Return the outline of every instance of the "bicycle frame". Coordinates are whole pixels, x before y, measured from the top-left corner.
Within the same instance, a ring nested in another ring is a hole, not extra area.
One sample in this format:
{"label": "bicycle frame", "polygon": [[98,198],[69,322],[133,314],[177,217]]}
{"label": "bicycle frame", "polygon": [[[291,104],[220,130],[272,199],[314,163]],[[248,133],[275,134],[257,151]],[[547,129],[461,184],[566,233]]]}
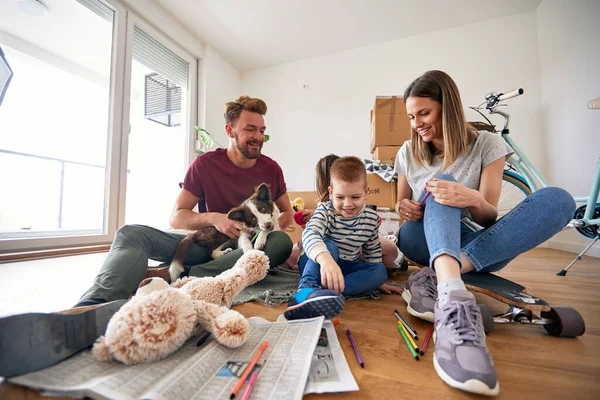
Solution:
{"label": "bicycle frame", "polygon": [[[535,168],[512,139],[509,134],[506,133],[501,135],[516,153],[508,159],[510,163],[525,180],[533,192],[539,188],[533,177],[539,181],[542,187],[550,186],[540,173]],[[596,170],[595,178],[592,186],[590,190],[589,196],[585,196],[573,197],[576,202],[587,204],[584,216],[585,223],[588,225],[600,225],[600,218],[592,219],[596,204],[597,199],[600,192],[600,157],[599,157]]]}
{"label": "bicycle frame", "polygon": [[[521,88],[505,93],[488,93],[485,97],[485,101],[476,107],[469,107],[481,115],[491,126],[495,125],[481,112],[481,105],[486,104],[485,108],[489,114],[498,114],[505,118],[503,130],[499,132],[501,136],[513,149],[514,153],[508,160],[509,167],[518,172],[514,172],[505,169],[505,174],[510,176],[528,185],[532,192],[538,190],[537,180],[543,188],[550,186],[542,175],[533,165],[510,136],[509,124],[511,115],[498,110],[497,107],[505,105],[499,102],[519,96],[525,92]],[[580,207],[573,218],[564,229],[576,228],[583,235],[593,240],[578,254],[568,266],[557,273],[558,276],[565,276],[568,270],[576,261],[581,260],[583,255],[600,239],[600,218],[594,218],[596,213],[598,197],[600,190],[600,156],[597,163],[595,177],[588,197],[574,197],[575,202],[586,203],[583,217],[580,217]],[[598,108],[597,106],[600,102],[600,98],[591,101],[587,106],[591,109]],[[584,232],[589,226],[594,233]]]}

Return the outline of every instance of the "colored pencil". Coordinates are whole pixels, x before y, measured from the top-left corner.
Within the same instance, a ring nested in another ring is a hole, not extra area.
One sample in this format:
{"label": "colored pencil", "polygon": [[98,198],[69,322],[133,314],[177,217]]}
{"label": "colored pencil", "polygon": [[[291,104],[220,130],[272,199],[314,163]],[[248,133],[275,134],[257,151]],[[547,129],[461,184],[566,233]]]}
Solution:
{"label": "colored pencil", "polygon": [[254,371],[251,376],[250,381],[247,387],[242,396],[241,400],[248,400],[250,396],[251,392],[254,387],[259,374],[259,372],[258,371]]}
{"label": "colored pencil", "polygon": [[338,324],[339,324],[340,320],[337,318],[335,318],[332,322],[332,323],[334,327]]}
{"label": "colored pencil", "polygon": [[404,325],[409,333],[413,338],[414,340],[418,340],[417,331],[409,324],[407,320],[402,317],[399,312],[395,309],[394,312],[395,315],[398,320],[403,322]]}
{"label": "colored pencil", "polygon": [[197,344],[198,347],[202,345],[208,338],[210,336],[210,332],[206,331],[200,339],[198,343]]}
{"label": "colored pencil", "polygon": [[397,323],[402,329],[408,338],[416,352],[418,353],[420,352],[419,348],[412,338],[409,334],[404,325],[401,321],[398,321]]}
{"label": "colored pencil", "polygon": [[350,329],[347,329],[347,334],[353,348],[358,361],[361,367],[364,368],[364,363],[362,358],[360,354],[356,344],[351,333]]}
{"label": "colored pencil", "polygon": [[424,354],[429,342],[433,332],[433,325],[432,325],[430,326],[429,326],[426,332],[425,337],[421,346],[420,352],[422,356]]}
{"label": "colored pencil", "polygon": [[261,345],[257,352],[248,365],[244,371],[238,382],[232,391],[231,396],[230,394],[230,399],[234,399],[235,397],[243,386],[248,376],[252,371],[255,366],[259,360],[262,354],[268,345],[268,341],[265,340]]}
{"label": "colored pencil", "polygon": [[402,329],[398,324],[397,328],[402,337],[403,338],[406,345],[415,360],[419,360],[419,357],[417,353],[409,341],[407,336]]}
{"label": "colored pencil", "polygon": [[425,201],[427,198],[431,193],[432,192],[426,192],[425,196],[423,198],[419,204],[422,207],[424,207]]}

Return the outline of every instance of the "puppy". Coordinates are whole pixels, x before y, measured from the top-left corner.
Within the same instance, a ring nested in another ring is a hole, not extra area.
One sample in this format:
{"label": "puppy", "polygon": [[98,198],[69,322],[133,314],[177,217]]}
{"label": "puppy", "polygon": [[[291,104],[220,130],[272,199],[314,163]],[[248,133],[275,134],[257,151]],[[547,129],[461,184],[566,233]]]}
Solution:
{"label": "puppy", "polygon": [[229,211],[227,218],[242,223],[243,229],[238,239],[232,239],[220,232],[213,226],[205,227],[183,238],[176,249],[169,270],[172,283],[176,280],[184,270],[183,263],[187,257],[190,245],[194,242],[209,248],[213,260],[239,247],[245,252],[253,248],[251,240],[258,231],[258,235],[254,244],[254,248],[260,250],[265,246],[268,234],[274,230],[279,230],[277,217],[279,213],[271,199],[269,186],[264,183],[257,188],[252,196],[242,203],[242,205]]}

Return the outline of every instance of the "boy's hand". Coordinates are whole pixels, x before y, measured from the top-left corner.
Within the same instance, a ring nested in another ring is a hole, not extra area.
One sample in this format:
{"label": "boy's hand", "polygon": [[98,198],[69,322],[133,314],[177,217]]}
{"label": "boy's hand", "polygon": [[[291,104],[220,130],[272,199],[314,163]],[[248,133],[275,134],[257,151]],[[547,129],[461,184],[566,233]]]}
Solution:
{"label": "boy's hand", "polygon": [[326,257],[324,261],[320,263],[321,275],[321,282],[324,287],[329,289],[338,291],[340,293],[344,291],[345,286],[344,281],[344,277],[340,268],[330,255],[328,253],[329,257]]}
{"label": "boy's hand", "polygon": [[306,210],[306,209],[302,211],[302,217],[305,223],[309,223],[308,222],[312,217],[314,215],[314,211],[316,210]]}
{"label": "boy's hand", "polygon": [[393,294],[397,294],[401,295],[403,291],[400,287],[392,285],[386,283],[379,287],[379,291],[389,295]]}

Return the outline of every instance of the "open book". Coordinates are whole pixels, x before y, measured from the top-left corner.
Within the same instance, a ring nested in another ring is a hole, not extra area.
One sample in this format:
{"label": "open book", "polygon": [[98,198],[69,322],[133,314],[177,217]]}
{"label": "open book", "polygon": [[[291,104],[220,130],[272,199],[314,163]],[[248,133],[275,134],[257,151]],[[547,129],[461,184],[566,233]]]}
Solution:
{"label": "open book", "polygon": [[229,399],[232,389],[262,342],[267,339],[269,344],[260,361],[260,374],[252,393],[252,398],[269,399],[302,399],[315,348],[320,337],[324,317],[302,320],[276,322],[272,323],[260,318],[250,317],[251,332],[246,343],[237,349],[231,349],[221,345],[211,336],[201,347],[197,346],[198,338],[189,339],[180,350],[163,360],[156,362],[129,366],[116,362],[98,362],[89,351],[84,351],[54,366],[40,371],[9,379],[9,382],[40,390],[45,394],[100,399],[130,400],[135,399]]}

